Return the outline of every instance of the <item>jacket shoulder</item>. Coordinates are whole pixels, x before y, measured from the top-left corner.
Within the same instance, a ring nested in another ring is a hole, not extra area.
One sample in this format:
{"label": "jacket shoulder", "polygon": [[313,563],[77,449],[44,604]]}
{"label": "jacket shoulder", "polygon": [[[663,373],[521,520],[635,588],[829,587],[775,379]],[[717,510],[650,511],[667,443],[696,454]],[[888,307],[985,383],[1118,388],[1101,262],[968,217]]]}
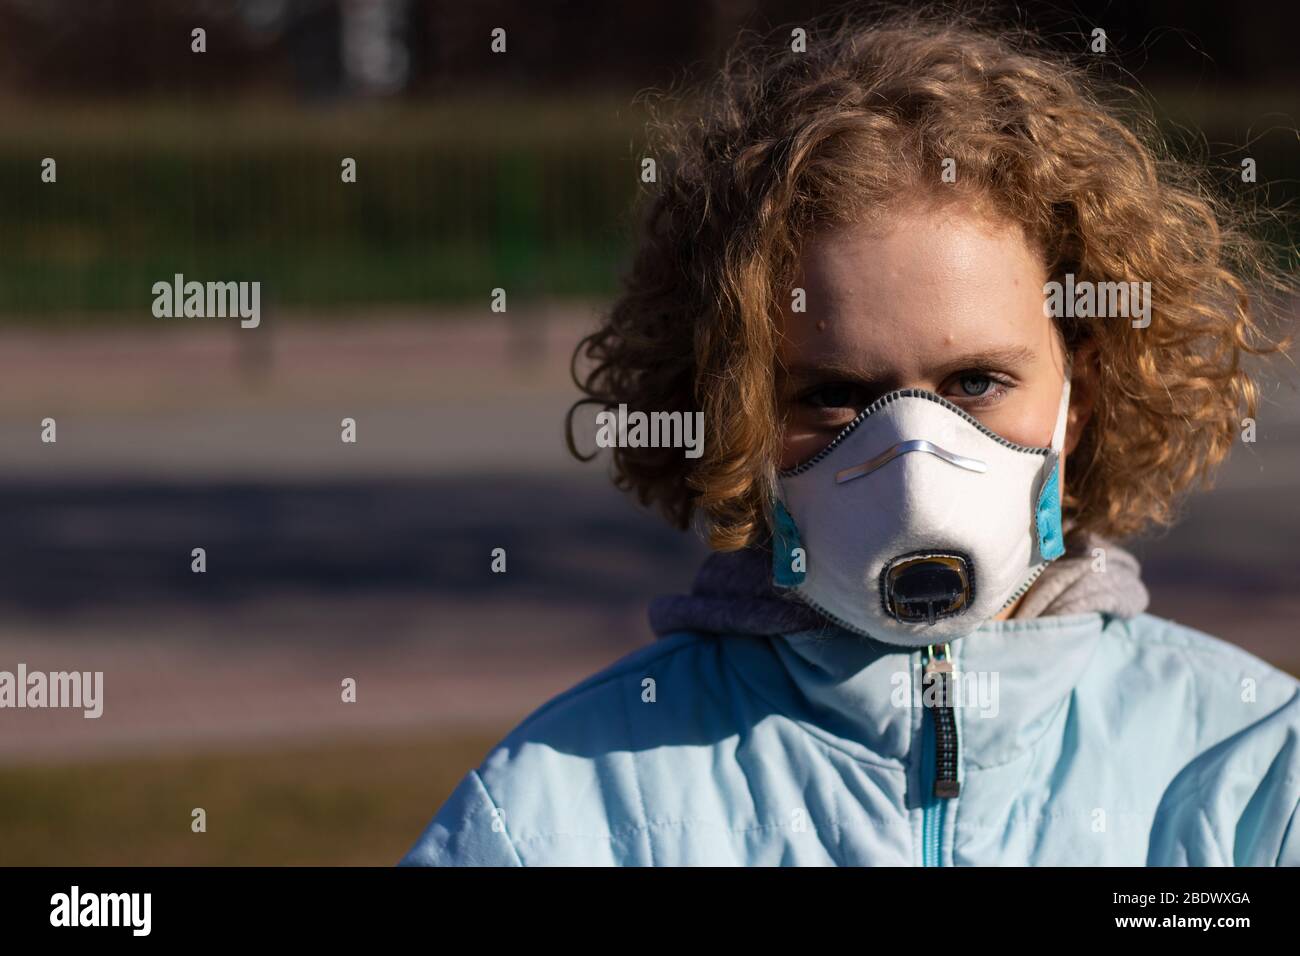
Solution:
{"label": "jacket shoulder", "polygon": [[1104,635],[1112,644],[1121,647],[1131,659],[1145,663],[1157,663],[1175,672],[1181,672],[1212,685],[1235,684],[1241,692],[1265,696],[1277,707],[1300,692],[1300,680],[1237,645],[1191,627],[1148,614],[1142,614],[1132,618],[1112,618],[1107,621]]}
{"label": "jacket shoulder", "polygon": [[1127,675],[1145,675],[1120,687],[1121,693],[1143,687],[1163,696],[1164,715],[1152,731],[1172,736],[1183,727],[1194,742],[1190,756],[1161,797],[1149,852],[1149,863],[1163,865],[1300,865],[1300,835],[1295,824],[1300,798],[1300,681],[1240,647],[1197,630],[1149,615],[1108,624],[1107,635],[1126,647]]}
{"label": "jacket shoulder", "polygon": [[[714,638],[683,631],[633,652],[538,707],[491,750],[480,766],[466,777],[404,862],[578,865],[652,862],[647,807],[664,781],[644,768],[646,753],[670,748],[676,762],[692,759],[676,743],[710,740],[734,732],[734,720],[722,689],[723,665]],[[440,822],[446,831],[481,831],[484,826],[495,826],[495,836],[463,834],[454,838],[434,829]]]}
{"label": "jacket shoulder", "polygon": [[628,687],[635,687],[639,696],[647,679],[652,683],[643,688],[651,698],[657,697],[658,674],[671,673],[677,678],[690,677],[697,681],[707,680],[708,672],[699,666],[715,649],[715,639],[691,632],[681,632],[664,638],[630,653],[539,706],[501,741],[501,748],[520,738],[591,727],[584,719],[593,711],[609,706],[615,700],[621,701]]}

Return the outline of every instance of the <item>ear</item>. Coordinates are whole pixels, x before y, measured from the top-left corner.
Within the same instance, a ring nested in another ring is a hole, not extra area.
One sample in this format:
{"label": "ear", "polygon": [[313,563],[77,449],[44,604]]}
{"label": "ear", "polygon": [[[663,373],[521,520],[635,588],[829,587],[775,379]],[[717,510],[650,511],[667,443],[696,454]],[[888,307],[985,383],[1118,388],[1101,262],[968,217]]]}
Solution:
{"label": "ear", "polygon": [[1062,452],[1068,456],[1075,449],[1092,417],[1095,406],[1099,384],[1098,355],[1097,342],[1089,338],[1077,348],[1072,356],[1071,375],[1070,405],[1067,415],[1067,426]]}

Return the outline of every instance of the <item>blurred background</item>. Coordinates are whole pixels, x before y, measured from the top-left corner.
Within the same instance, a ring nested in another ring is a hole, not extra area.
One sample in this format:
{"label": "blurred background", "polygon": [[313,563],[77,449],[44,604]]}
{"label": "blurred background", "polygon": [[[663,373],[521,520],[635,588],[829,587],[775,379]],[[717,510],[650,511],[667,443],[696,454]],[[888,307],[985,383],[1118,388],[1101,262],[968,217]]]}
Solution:
{"label": "blurred background", "polygon": [[[644,605],[655,594],[687,589],[705,549],[611,489],[604,460],[579,465],[564,452],[561,423],[575,392],[566,375],[570,351],[614,294],[627,257],[645,116],[635,94],[706,74],[739,30],[805,20],[828,4],[750,0],[657,0],[651,4],[511,0],[0,0],[0,669],[105,671],[104,717],[59,710],[0,711],[0,864],[393,864],[409,846],[452,788],[501,735],[545,700],[650,639]],[[1114,67],[1148,92],[1178,150],[1211,162],[1233,192],[1242,157],[1255,158],[1267,203],[1282,209],[1300,193],[1296,6],[1075,3],[1020,3],[1008,17],[1077,50],[1095,25],[1107,30]],[[1138,543],[1155,612],[1213,633],[1298,674],[1300,413],[1293,366],[1280,365],[1267,383],[1255,444],[1240,446],[1214,493],[1193,500],[1176,531]],[[262,327],[243,331],[235,319],[154,319],[151,286],[178,273],[191,279],[262,280]],[[339,442],[341,418],[356,418],[357,444]],[[508,313],[490,311],[492,288],[508,290]],[[207,549],[207,573],[190,573],[192,548]],[[508,573],[491,573],[492,549],[507,549]],[[191,833],[191,808],[207,810],[207,833]],[[357,703],[340,702],[342,678],[357,680]],[[40,182],[43,158],[57,159],[57,183]],[[340,183],[343,158],[357,160],[357,183]],[[493,28],[507,30],[507,53],[489,51]],[[57,420],[58,443],[39,441],[45,417]],[[193,28],[206,29],[206,53],[191,52]],[[1271,238],[1295,242],[1277,222]]]}

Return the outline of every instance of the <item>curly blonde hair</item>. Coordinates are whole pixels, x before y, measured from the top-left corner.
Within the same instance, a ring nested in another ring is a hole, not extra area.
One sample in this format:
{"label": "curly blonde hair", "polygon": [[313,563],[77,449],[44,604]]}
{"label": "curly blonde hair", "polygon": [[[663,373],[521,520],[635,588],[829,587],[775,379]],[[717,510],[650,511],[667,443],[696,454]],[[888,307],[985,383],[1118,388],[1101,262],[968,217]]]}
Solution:
{"label": "curly blonde hair", "polygon": [[789,29],[740,43],[730,52],[698,111],[654,112],[650,136],[660,175],[647,191],[638,248],[620,297],[574,354],[574,379],[585,396],[568,413],[568,442],[574,455],[573,415],[583,405],[703,413],[708,432],[703,456],[693,460],[670,448],[615,448],[614,483],[660,509],[680,528],[697,521],[714,549],[732,551],[767,537],[767,513],[781,441],[775,386],[782,292],[792,286],[802,241],[819,228],[858,220],[938,182],[943,159],[955,159],[961,194],[1022,227],[1054,279],[1151,282],[1151,325],[1136,330],[1126,321],[1057,320],[1067,351],[1095,342],[1097,394],[1093,415],[1070,459],[1072,482],[1063,507],[1078,529],[1117,538],[1172,521],[1180,494],[1207,481],[1256,405],[1258,389],[1241,358],[1279,349],[1261,331],[1270,293],[1292,289],[1253,230],[1252,215],[1213,192],[1205,169],[1168,158],[1146,105],[1128,111],[1106,101],[1113,91],[1090,72],[1022,33],[995,34],[944,13],[893,12],[870,19],[844,12],[808,25],[806,52],[792,52]]}

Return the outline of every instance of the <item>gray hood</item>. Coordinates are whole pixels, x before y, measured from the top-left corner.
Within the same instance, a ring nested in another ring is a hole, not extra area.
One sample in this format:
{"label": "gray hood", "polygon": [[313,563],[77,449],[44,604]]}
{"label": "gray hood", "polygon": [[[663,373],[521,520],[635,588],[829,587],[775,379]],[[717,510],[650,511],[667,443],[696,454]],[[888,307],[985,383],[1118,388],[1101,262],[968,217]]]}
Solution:
{"label": "gray hood", "polygon": [[[707,558],[698,573],[691,594],[657,597],[649,606],[650,625],[658,637],[685,630],[721,634],[775,635],[835,627],[789,592],[779,591],[772,586],[771,553],[767,548],[752,548],[734,552],[714,553]],[[1015,615],[1016,620],[1094,612],[1127,618],[1144,612],[1150,598],[1140,579],[1140,567],[1133,554],[1098,536],[1081,535],[1070,541],[1065,555],[1048,565],[1021,601]],[[1105,572],[1094,571],[1094,549],[1104,549]]]}

